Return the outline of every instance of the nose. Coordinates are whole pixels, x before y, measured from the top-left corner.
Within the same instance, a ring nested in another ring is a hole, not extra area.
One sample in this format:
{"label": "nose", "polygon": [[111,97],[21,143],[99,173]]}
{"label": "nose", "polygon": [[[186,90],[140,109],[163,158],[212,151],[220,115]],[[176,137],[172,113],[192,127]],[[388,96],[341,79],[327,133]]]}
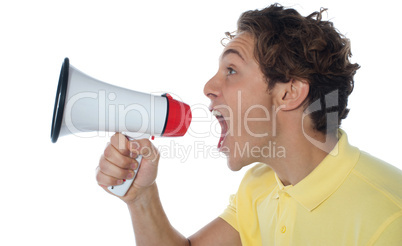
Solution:
{"label": "nose", "polygon": [[217,75],[216,75],[213,77],[205,84],[204,89],[204,95],[211,99],[211,100],[219,96],[221,92],[220,88],[221,88],[219,80],[217,77]]}

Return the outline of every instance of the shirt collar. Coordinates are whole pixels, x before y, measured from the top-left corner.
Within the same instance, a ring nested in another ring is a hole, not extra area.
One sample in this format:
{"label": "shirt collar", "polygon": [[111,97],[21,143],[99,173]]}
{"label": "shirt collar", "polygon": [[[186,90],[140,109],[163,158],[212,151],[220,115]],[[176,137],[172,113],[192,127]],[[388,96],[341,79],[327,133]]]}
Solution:
{"label": "shirt collar", "polygon": [[305,208],[310,211],[314,210],[335,192],[341,185],[354,167],[360,155],[359,149],[350,145],[348,141],[346,133],[340,129],[339,132],[341,136],[338,142],[334,148],[312,172],[302,180],[294,186],[290,185],[285,187],[275,173],[275,175],[278,185],[278,191],[286,192],[297,201]]}

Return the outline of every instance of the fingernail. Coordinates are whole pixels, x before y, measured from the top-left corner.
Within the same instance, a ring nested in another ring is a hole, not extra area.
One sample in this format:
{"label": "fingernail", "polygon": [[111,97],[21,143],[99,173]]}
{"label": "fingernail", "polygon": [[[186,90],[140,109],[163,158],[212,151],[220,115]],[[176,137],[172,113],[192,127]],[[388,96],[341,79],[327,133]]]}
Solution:
{"label": "fingernail", "polygon": [[117,183],[119,185],[123,183],[123,180],[118,180]]}
{"label": "fingernail", "polygon": [[128,175],[127,174],[127,179],[130,179],[134,177],[134,172],[130,171]]}
{"label": "fingernail", "polygon": [[131,169],[135,169],[133,170],[137,169],[137,165],[138,164],[135,163],[131,164]]}
{"label": "fingernail", "polygon": [[139,149],[139,143],[137,142],[131,142],[131,149],[135,149],[135,150]]}

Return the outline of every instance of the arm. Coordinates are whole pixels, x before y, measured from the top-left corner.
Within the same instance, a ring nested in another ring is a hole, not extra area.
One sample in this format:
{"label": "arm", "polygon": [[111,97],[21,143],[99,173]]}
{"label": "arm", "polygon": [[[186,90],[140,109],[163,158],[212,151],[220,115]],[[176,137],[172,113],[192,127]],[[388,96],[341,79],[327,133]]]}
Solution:
{"label": "arm", "polygon": [[168,220],[161,203],[156,184],[156,182],[145,191],[141,195],[135,202],[127,204],[130,212],[133,227],[136,241],[136,245],[176,245],[174,246],[188,245],[188,242],[186,238],[174,229]]}
{"label": "arm", "polygon": [[[155,183],[146,193],[142,195],[141,199],[135,203],[128,205],[131,216],[137,245],[189,245],[187,239],[174,229],[169,222],[163,209],[159,198],[157,188]],[[240,237],[238,232],[224,220],[220,218],[216,218],[202,229],[190,237],[191,246],[199,246],[203,245],[208,246],[234,246],[241,245]]]}
{"label": "arm", "polygon": [[242,245],[239,233],[229,224],[224,220],[218,217],[188,239],[192,240],[191,241],[191,246],[201,246],[205,245],[218,246],[240,246]]}
{"label": "arm", "polygon": [[[99,185],[103,187],[105,191],[109,192],[106,186],[117,185],[124,179],[129,178],[138,164],[134,158],[139,154],[143,155],[142,163],[135,180],[125,196],[119,198],[127,204],[131,217],[137,246],[144,245],[170,245],[174,246],[189,245],[189,241],[182,235],[172,227],[163,209],[159,196],[157,186],[155,182],[159,160],[159,154],[157,150],[148,139],[144,139],[130,142],[121,134],[115,134],[106,148],[100,160],[96,177]],[[215,245],[241,245],[239,235],[236,230],[223,220],[219,218],[209,224],[191,237],[191,246],[204,245],[212,246]]]}

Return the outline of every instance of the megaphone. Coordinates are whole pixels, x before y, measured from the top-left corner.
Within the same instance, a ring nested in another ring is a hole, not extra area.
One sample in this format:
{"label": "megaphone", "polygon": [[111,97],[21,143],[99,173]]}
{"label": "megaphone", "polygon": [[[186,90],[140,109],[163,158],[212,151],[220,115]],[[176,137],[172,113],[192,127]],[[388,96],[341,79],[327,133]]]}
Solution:
{"label": "megaphone", "polygon": [[[51,139],[54,144],[60,136],[85,132],[121,132],[130,139],[148,138],[152,136],[176,137],[185,135],[191,122],[192,117],[189,105],[174,99],[169,94],[157,95],[153,95],[123,88],[106,83],[93,78],[87,75],[70,65],[69,59],[65,57],[60,73],[55,102],[51,130]],[[108,187],[111,192],[120,196],[124,196],[134,179],[140,166],[139,164],[134,176],[131,180],[125,180],[122,185]],[[138,156],[136,160],[141,164],[142,156]]]}

